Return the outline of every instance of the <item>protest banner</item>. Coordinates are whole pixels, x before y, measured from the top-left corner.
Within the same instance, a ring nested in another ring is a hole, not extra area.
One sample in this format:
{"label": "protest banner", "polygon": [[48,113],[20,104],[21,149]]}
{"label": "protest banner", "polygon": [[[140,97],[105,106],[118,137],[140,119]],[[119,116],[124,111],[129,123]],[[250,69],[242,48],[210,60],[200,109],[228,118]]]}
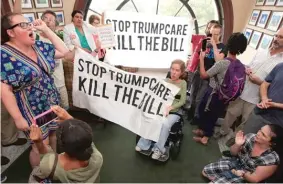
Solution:
{"label": "protest banner", "polygon": [[87,109],[92,113],[97,115],[103,118],[118,124],[127,129],[143,137],[154,141],[158,140],[162,124],[164,120],[164,114],[166,107],[172,104],[174,97],[180,89],[173,85],[166,82],[162,79],[134,74],[123,71],[105,63],[97,60],[92,56],[81,49],[77,49],[74,62],[73,93],[73,100],[74,106]]}
{"label": "protest banner", "polygon": [[188,17],[175,17],[156,15],[151,15],[140,13],[116,11],[112,12],[105,12],[104,15],[105,23],[112,25],[114,32],[117,46],[110,50],[107,50],[106,59],[109,62],[114,65],[121,65],[129,67],[152,68],[169,68],[172,60],[179,59],[186,61],[189,53],[189,46],[192,33],[193,23]]}

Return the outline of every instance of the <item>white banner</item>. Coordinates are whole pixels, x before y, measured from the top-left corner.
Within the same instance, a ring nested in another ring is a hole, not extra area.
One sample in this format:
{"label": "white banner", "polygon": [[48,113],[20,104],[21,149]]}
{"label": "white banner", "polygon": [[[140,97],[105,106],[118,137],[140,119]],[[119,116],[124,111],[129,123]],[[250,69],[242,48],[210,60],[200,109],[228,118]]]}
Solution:
{"label": "white banner", "polygon": [[141,13],[137,13],[118,11],[113,12],[105,12],[104,19],[106,24],[112,24],[115,35],[117,46],[111,50],[107,50],[106,58],[112,65],[121,65],[130,67],[151,68],[169,68],[172,61],[176,59],[181,59],[186,61],[189,53],[189,47],[193,26],[193,22],[187,17],[174,17],[155,15],[150,15]]}
{"label": "white banner", "polygon": [[92,113],[97,115],[103,118],[118,124],[127,129],[143,137],[154,141],[158,141],[162,123],[164,119],[163,115],[167,106],[171,105],[175,96],[178,92],[179,88],[166,82],[162,79],[139,75],[123,71],[105,63],[96,60],[94,57],[80,49],[77,49],[74,64],[73,93],[73,102],[75,106],[88,109]]}

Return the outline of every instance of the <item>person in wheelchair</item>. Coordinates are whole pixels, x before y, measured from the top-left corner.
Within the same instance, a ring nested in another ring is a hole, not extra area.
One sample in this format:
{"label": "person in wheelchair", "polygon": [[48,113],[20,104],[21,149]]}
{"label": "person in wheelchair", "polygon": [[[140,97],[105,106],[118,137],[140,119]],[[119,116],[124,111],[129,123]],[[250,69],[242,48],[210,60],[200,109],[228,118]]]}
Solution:
{"label": "person in wheelchair", "polygon": [[181,107],[185,104],[186,100],[186,96],[187,84],[184,77],[185,71],[185,64],[182,60],[176,59],[178,60],[174,60],[171,64],[170,71],[170,78],[165,78],[166,82],[173,84],[180,88],[180,89],[175,98],[172,104],[172,105],[167,107],[166,110],[165,114],[167,118],[166,119],[162,124],[162,127],[159,139],[154,145],[152,149],[152,141],[144,138],[140,138],[135,148],[136,150],[137,151],[145,155],[149,155],[153,152],[151,158],[157,160],[161,161],[165,161],[168,159],[169,155],[169,150],[165,148],[165,144],[169,135],[169,132],[174,123],[178,121],[181,117],[175,113],[178,113],[181,109]]}
{"label": "person in wheelchair", "polygon": [[240,131],[236,134],[235,143],[230,149],[231,157],[227,159],[221,159],[214,163],[209,164],[205,166],[202,172],[203,176],[209,179],[213,183],[242,183],[247,182],[256,183],[261,182],[265,180],[274,175],[277,170],[280,160],[279,155],[282,155],[283,145],[283,128],[278,125],[274,124],[270,124],[263,127],[255,134],[250,133],[244,136],[244,132]]}

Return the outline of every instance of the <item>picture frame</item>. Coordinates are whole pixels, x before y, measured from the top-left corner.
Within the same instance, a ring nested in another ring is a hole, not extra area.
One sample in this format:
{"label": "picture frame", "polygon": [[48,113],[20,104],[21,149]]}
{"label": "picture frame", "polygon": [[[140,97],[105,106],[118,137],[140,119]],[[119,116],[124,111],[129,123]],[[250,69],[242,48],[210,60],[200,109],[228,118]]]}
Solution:
{"label": "picture frame", "polygon": [[253,30],[248,28],[246,28],[244,32],[244,34],[246,37],[249,43],[249,41],[253,32]]}
{"label": "picture frame", "polygon": [[265,6],[274,6],[277,0],[266,0],[265,2]]}
{"label": "picture frame", "polygon": [[253,10],[252,14],[250,18],[249,24],[252,25],[256,25],[258,18],[260,14],[260,10]]}
{"label": "picture frame", "polygon": [[266,0],[257,0],[256,2],[256,6],[260,6],[264,5],[265,1]]}
{"label": "picture frame", "polygon": [[257,49],[258,45],[262,35],[262,32],[255,31],[254,30],[250,40],[249,44],[252,48]]}
{"label": "picture frame", "polygon": [[269,19],[269,17],[271,13],[271,11],[261,11],[261,13],[258,20],[257,24],[256,24],[258,27],[265,28],[267,23]]}
{"label": "picture frame", "polygon": [[29,22],[34,22],[32,21],[36,20],[35,13],[33,12],[26,12],[22,14]]}
{"label": "picture frame", "polygon": [[49,0],[34,0],[35,7],[38,8],[49,8],[50,7],[49,2]]}
{"label": "picture frame", "polygon": [[[33,0],[22,0],[22,9],[29,9],[33,8],[33,5],[31,4],[33,4],[32,1]],[[15,2],[15,0],[13,0],[13,5]]]}
{"label": "picture frame", "polygon": [[283,6],[283,0],[277,0],[276,5],[277,6]]}
{"label": "picture frame", "polygon": [[44,12],[36,12],[38,20],[39,19],[41,19],[42,15]]}
{"label": "picture frame", "polygon": [[273,31],[277,31],[279,27],[279,26],[281,23],[283,15],[283,12],[279,12],[276,11],[272,12],[272,14],[270,20],[268,24],[267,29]]}
{"label": "picture frame", "polygon": [[267,50],[270,46],[272,42],[273,38],[273,36],[266,34],[265,33],[262,37],[261,42],[260,40],[259,48],[262,49]]}
{"label": "picture frame", "polygon": [[51,4],[51,7],[54,8],[62,8],[63,6],[63,0],[50,0]]}
{"label": "picture frame", "polygon": [[56,18],[59,24],[59,26],[64,26],[65,24],[65,22],[64,11],[55,11],[55,13],[57,17]]}

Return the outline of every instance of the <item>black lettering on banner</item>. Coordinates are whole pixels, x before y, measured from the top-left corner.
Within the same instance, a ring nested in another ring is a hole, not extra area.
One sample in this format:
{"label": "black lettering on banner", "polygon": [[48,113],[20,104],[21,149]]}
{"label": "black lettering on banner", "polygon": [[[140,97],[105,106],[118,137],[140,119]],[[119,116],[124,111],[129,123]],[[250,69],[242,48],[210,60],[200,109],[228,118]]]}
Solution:
{"label": "black lettering on banner", "polygon": [[132,77],[132,85],[138,86],[142,86],[141,85],[142,76],[132,75],[133,79]]}
{"label": "black lettering on banner", "polygon": [[[157,96],[162,97],[162,94],[165,90],[166,89],[164,85],[162,84],[160,84],[159,88],[156,94]],[[159,94],[160,94],[160,95],[159,96]]]}
{"label": "black lettering on banner", "polygon": [[177,38],[174,38],[175,42],[174,43],[174,49],[175,53],[177,51],[180,51],[176,48],[177,46]]}
{"label": "black lettering on banner", "polygon": [[149,100],[151,99],[151,95],[149,95],[145,103],[143,108],[143,112],[146,112],[146,109],[148,105]]}
{"label": "black lettering on banner", "polygon": [[125,21],[125,32],[128,32],[128,28],[130,28],[130,22],[129,21]]}
{"label": "black lettering on banner", "polygon": [[[150,50],[151,52],[152,48],[152,37],[146,36],[145,39],[146,37],[145,41],[146,39],[146,51]],[[147,48],[150,47],[149,49]]]}
{"label": "black lettering on banner", "polygon": [[90,64],[93,62],[89,61],[85,61],[87,64],[87,72],[89,75],[90,71]]}
{"label": "black lettering on banner", "polygon": [[82,91],[82,88],[85,94],[86,92],[84,84],[87,79],[88,78],[82,78],[80,75],[79,78],[79,84],[78,82],[79,87],[79,91]]}
{"label": "black lettering on banner", "polygon": [[134,25],[134,33],[138,32],[137,31],[137,23],[139,22],[136,21],[132,21],[132,22]]}
{"label": "black lettering on banner", "polygon": [[163,114],[161,112],[160,114],[161,108],[163,104],[161,101],[160,103],[157,110],[157,115],[158,115],[162,117],[163,117]]}
{"label": "black lettering on banner", "polygon": [[157,40],[161,39],[159,38],[161,37],[154,37],[154,46],[153,51],[159,51],[158,46],[159,42]]}
{"label": "black lettering on banner", "polygon": [[119,72],[117,72],[116,79],[117,83],[119,79],[120,83],[122,83],[123,74]]}
{"label": "black lettering on banner", "polygon": [[175,28],[176,30],[174,23],[171,28],[171,33],[169,34],[174,35],[176,35],[176,31]]}
{"label": "black lettering on banner", "polygon": [[143,29],[144,23],[143,22],[139,22],[139,33],[143,33]]}
{"label": "black lettering on banner", "polygon": [[114,24],[114,32],[116,32],[117,28],[116,30],[116,26],[117,20],[112,20],[112,21]]}
{"label": "black lettering on banner", "polygon": [[148,77],[144,77],[143,80],[143,82],[142,87],[143,87],[147,84],[149,83],[149,78]]}
{"label": "black lettering on banner", "polygon": [[129,50],[135,50],[135,49],[132,45],[132,36],[129,36]]}
{"label": "black lettering on banner", "polygon": [[143,107],[144,101],[145,99],[148,94],[149,93],[145,93],[142,100],[139,105],[138,108],[139,109],[141,109],[142,105]]}
{"label": "black lettering on banner", "polygon": [[181,38],[180,51],[184,51],[183,46],[183,42],[184,38]]}
{"label": "black lettering on banner", "polygon": [[97,64],[93,64],[92,73],[93,76],[98,76],[99,72],[99,66]]}
{"label": "black lettering on banner", "polygon": [[128,49],[125,45],[125,35],[121,35],[122,37],[122,50],[128,50]]}
{"label": "black lettering on banner", "polygon": [[134,93],[132,104],[135,108],[136,107],[139,105],[136,104],[136,100],[140,100],[139,99],[138,95],[137,97],[138,93],[140,94],[143,92],[139,90],[135,90]]}
{"label": "black lettering on banner", "polygon": [[124,84],[130,84],[132,77],[132,75],[130,74],[126,74],[128,73],[124,74]]}
{"label": "black lettering on banner", "polygon": [[128,104],[130,104],[131,99],[133,91],[133,88],[131,88],[129,89],[129,93],[127,93],[128,87],[124,87],[124,93],[122,98],[122,102],[125,103],[126,98],[128,98],[127,103]]}
{"label": "black lettering on banner", "polygon": [[187,29],[188,25],[184,25],[183,28],[183,34],[184,36],[187,35]]}
{"label": "black lettering on banner", "polygon": [[150,114],[154,115],[154,112],[151,111],[152,109],[153,104],[155,100],[156,99],[152,98],[151,101],[150,105],[148,109],[148,114]]}
{"label": "black lettering on banner", "polygon": [[90,79],[89,86],[89,90],[88,95],[92,95],[91,94],[93,83],[93,79]]}
{"label": "black lettering on banner", "polygon": [[140,50],[142,50],[142,41],[144,37],[145,36],[138,36],[138,38],[140,41]]}
{"label": "black lettering on banner", "polygon": [[120,32],[124,32],[125,31],[124,28],[124,22],[120,20],[118,24],[119,24],[119,30]]}
{"label": "black lettering on banner", "polygon": [[159,82],[151,89],[155,94],[156,92],[156,91],[158,88],[160,83]]}
{"label": "black lettering on banner", "polygon": [[150,25],[147,21],[145,24],[145,33],[148,33],[146,34],[150,33]]}
{"label": "black lettering on banner", "polygon": [[159,29],[159,34],[161,34],[161,33],[164,29],[164,25],[165,24],[161,23]]}
{"label": "black lettering on banner", "polygon": [[81,66],[81,70],[79,67],[78,69],[81,73],[84,69],[83,65],[81,64],[85,62],[84,61],[83,59],[79,59],[79,65]]}
{"label": "black lettering on banner", "polygon": [[170,34],[170,25],[168,24],[166,24],[165,29],[165,34]]}
{"label": "black lettering on banner", "polygon": [[118,100],[119,92],[122,87],[121,85],[114,84],[116,85],[114,85],[116,88],[115,101],[117,101]]}
{"label": "black lettering on banner", "polygon": [[[120,50],[121,41],[120,41],[120,35],[117,35],[117,45],[118,45],[118,48],[117,49]],[[116,49],[116,48],[115,49]]]}
{"label": "black lettering on banner", "polygon": [[111,80],[113,80],[115,71],[114,71],[110,69],[109,70],[109,71],[111,75],[109,76],[111,76]]}
{"label": "black lettering on banner", "polygon": [[103,83],[103,90],[102,97],[108,99],[109,99],[109,96],[106,95],[106,85],[107,87],[106,83]]}
{"label": "black lettering on banner", "polygon": [[109,20],[108,18],[106,21],[106,24],[110,24],[111,22],[110,18]]}
{"label": "black lettering on banner", "polygon": [[97,93],[98,87],[97,81],[95,79],[94,84],[93,96],[95,96],[99,97],[101,96]]}
{"label": "black lettering on banner", "polygon": [[167,101],[168,100],[169,92],[170,92],[172,91],[168,88],[166,88],[166,92],[164,94],[163,99]]}
{"label": "black lettering on banner", "polygon": [[168,49],[168,45],[169,39],[165,37],[163,37],[162,40],[162,46],[161,51],[167,51]]}
{"label": "black lettering on banner", "polygon": [[173,38],[174,37],[170,38],[170,51],[172,51],[173,47]]}
{"label": "black lettering on banner", "polygon": [[100,66],[100,78],[102,78],[102,76],[105,72],[106,74],[106,69],[104,67]]}
{"label": "black lettering on banner", "polygon": [[151,33],[154,34],[158,34],[158,27],[159,23],[151,23]]}
{"label": "black lettering on banner", "polygon": [[177,28],[177,35],[182,35],[182,25],[178,25]]}
{"label": "black lettering on banner", "polygon": [[149,89],[152,90],[152,83],[154,80],[155,84],[157,82],[155,78],[151,78],[150,82]]}

